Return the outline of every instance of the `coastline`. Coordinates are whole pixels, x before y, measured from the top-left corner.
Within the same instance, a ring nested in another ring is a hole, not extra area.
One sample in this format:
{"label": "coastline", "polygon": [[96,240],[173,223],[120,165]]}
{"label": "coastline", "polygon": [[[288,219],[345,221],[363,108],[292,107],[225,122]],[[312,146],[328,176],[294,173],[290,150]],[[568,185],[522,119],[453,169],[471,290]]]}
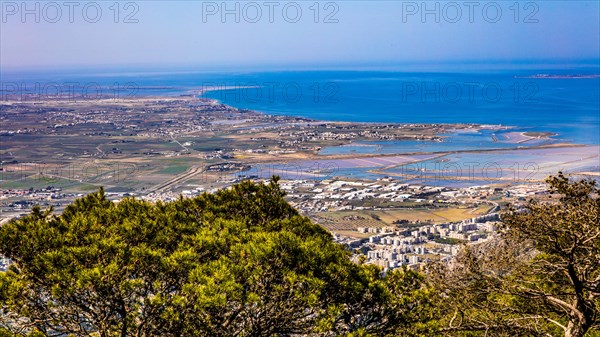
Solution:
{"label": "coastline", "polygon": [[[138,96],[115,101],[108,98],[90,102],[50,100],[44,103],[49,108],[66,104],[75,107],[93,105],[110,106],[115,105],[135,109],[142,106],[168,106],[184,110],[192,121],[199,117],[204,120],[202,129],[212,129],[214,134],[221,134],[229,140],[222,144],[233,148],[225,157],[218,154],[206,157],[206,153],[196,150],[193,139],[210,139],[209,135],[189,129],[170,133],[169,141],[181,148],[166,157],[177,156],[189,157],[190,161],[207,158],[221,159],[221,163],[233,162],[243,166],[297,164],[301,166],[306,162],[335,163],[342,161],[346,168],[351,170],[360,169],[367,173],[378,173],[381,177],[386,175],[380,163],[389,158],[404,156],[415,159],[405,162],[396,162],[393,166],[424,163],[433,158],[455,155],[480,155],[510,153],[528,153],[524,150],[550,151],[554,149],[587,149],[589,145],[564,142],[553,138],[555,133],[530,133],[518,130],[518,126],[464,123],[431,123],[427,124],[368,122],[344,122],[319,120],[303,117],[268,114],[260,111],[240,109],[212,99],[190,95],[174,96]],[[393,152],[323,154],[322,148],[353,147],[378,150],[384,144],[408,144],[409,149]],[[442,146],[455,142],[451,135],[462,134],[470,136],[484,132],[486,136],[476,142],[485,141],[488,145],[484,147],[474,144],[476,148],[461,148],[460,141],[453,150]],[[203,174],[202,166],[192,164],[186,172],[177,173],[168,179],[180,185]],[[144,157],[137,159],[110,153],[99,146],[100,156],[125,161],[144,162]],[[143,139],[155,139],[161,135],[150,133],[139,134]],[[263,151],[245,150],[244,146],[252,148],[253,144],[259,147],[269,144]],[[208,115],[193,113],[194,109],[208,111]],[[302,140],[284,144],[285,138]],[[500,131],[504,137],[488,138]],[[28,102],[2,102],[8,106],[13,103],[24,104]],[[540,140],[552,143],[533,143]],[[521,159],[520,165],[526,164],[525,159]],[[220,161],[209,160],[210,165]],[[185,119],[177,118],[178,122],[183,123]],[[167,182],[168,187],[175,186]]]}
{"label": "coastline", "polygon": [[[442,186],[450,189],[493,184],[528,184],[541,182],[546,176],[560,171],[596,178],[600,178],[600,146],[562,142],[551,133],[529,134],[515,126],[467,123],[431,123],[331,122],[302,117],[267,114],[259,111],[240,109],[213,100],[192,95],[174,96],[141,96],[113,99],[109,97],[93,100],[54,99],[41,101],[37,99],[6,101],[1,102],[7,122],[1,126],[0,135],[3,146],[0,159],[2,170],[1,188],[14,198],[26,203],[35,200],[50,205],[45,190],[49,186],[61,192],[61,205],[102,186],[114,197],[131,196],[169,200],[182,194],[216,190],[246,179],[267,179],[277,173],[283,181],[320,183],[330,179],[375,184],[382,179],[393,178],[397,182],[426,186]],[[324,154],[322,148],[354,148],[377,151]],[[403,144],[398,151],[392,145],[390,153],[385,153],[386,146],[380,144]],[[21,208],[7,206],[7,214],[18,214]],[[491,135],[500,133],[509,137],[497,137],[495,142]],[[535,143],[546,138],[552,143]],[[474,175],[468,170],[478,167]],[[40,112],[44,113],[44,119],[40,120]]]}
{"label": "coastline", "polygon": [[[600,151],[600,146],[567,142],[552,138],[560,135],[556,133],[544,131],[516,131],[522,127],[510,125],[478,124],[466,124],[432,123],[427,125],[444,127],[444,132],[436,135],[440,137],[434,141],[440,142],[446,141],[448,132],[455,133],[463,131],[479,132],[483,130],[504,131],[502,140],[515,145],[511,147],[505,147],[478,149],[468,149],[433,151],[405,151],[393,153],[370,153],[332,154],[322,155],[318,151],[316,156],[310,156],[299,161],[300,163],[308,161],[317,161],[322,162],[326,160],[349,160],[391,158],[401,156],[417,156],[428,155],[433,157],[415,160],[405,163],[400,163],[384,167],[379,167],[366,170],[366,172],[382,176],[399,176],[405,179],[416,178],[423,179],[423,175],[399,174],[389,173],[388,169],[423,163],[435,158],[441,158],[454,154],[488,154],[512,152],[525,152],[533,150],[573,149],[577,148],[586,149],[595,147]],[[287,116],[294,118],[300,118],[313,123],[329,123],[351,125],[356,124],[377,126],[378,125],[412,125],[408,123],[358,122],[323,121],[296,116]],[[373,144],[363,141],[350,141],[338,145],[338,147],[353,147],[376,148],[380,147],[379,143]],[[507,177],[499,178],[481,178],[496,183],[515,183],[514,179]],[[434,179],[466,181],[473,180],[473,177],[459,177],[455,176],[443,177],[436,176]],[[528,179],[526,183],[542,183],[545,177],[536,179]],[[575,172],[579,175],[594,176],[594,172],[583,172]],[[535,141],[546,141],[551,142],[536,145],[528,144]],[[253,112],[270,116],[274,116],[260,111],[252,110]],[[494,142],[500,141],[492,133]],[[429,143],[433,140],[422,140]],[[216,103],[223,104],[216,99]],[[600,164],[600,155],[597,160]],[[216,88],[210,90],[222,90]],[[203,96],[198,98],[205,99]]]}

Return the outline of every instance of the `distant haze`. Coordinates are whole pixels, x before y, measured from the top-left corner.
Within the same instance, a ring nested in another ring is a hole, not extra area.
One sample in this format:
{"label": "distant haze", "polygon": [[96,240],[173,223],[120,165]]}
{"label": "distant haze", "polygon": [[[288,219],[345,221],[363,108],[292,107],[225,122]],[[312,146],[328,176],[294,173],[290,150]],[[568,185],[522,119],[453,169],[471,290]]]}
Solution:
{"label": "distant haze", "polygon": [[145,1],[119,2],[117,6],[114,1],[80,2],[4,1],[0,1],[0,64],[2,70],[99,66],[170,67],[197,66],[205,69],[259,67],[284,67],[383,66],[416,63],[449,64],[460,62],[517,63],[534,61],[565,64],[587,62],[597,65],[600,53],[600,5],[598,1],[520,1],[516,6],[514,1],[449,2],[424,1],[323,1],[272,2],[200,1]]}

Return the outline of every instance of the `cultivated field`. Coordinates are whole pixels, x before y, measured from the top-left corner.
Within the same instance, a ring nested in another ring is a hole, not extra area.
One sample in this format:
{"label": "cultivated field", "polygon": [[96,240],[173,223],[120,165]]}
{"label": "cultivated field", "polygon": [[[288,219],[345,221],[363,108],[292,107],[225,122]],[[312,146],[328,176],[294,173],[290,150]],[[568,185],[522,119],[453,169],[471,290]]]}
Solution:
{"label": "cultivated field", "polygon": [[410,222],[421,222],[437,224],[442,223],[459,221],[485,214],[490,210],[492,206],[486,205],[476,207],[424,208],[404,209],[404,208],[381,210],[357,211],[346,211],[324,212],[316,214],[316,220],[327,229],[340,234],[348,234],[347,231],[354,231],[359,227],[370,227],[379,228],[389,226],[395,226],[394,221],[406,220]]}

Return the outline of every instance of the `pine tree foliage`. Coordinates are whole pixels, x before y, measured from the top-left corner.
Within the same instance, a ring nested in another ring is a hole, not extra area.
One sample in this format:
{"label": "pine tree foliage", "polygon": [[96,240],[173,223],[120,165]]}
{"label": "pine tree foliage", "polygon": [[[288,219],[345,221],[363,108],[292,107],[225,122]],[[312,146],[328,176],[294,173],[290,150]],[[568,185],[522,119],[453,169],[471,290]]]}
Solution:
{"label": "pine tree foliage", "polygon": [[327,336],[408,335],[424,327],[431,318],[431,293],[423,276],[408,270],[399,270],[383,276],[379,268],[352,263],[348,250],[334,242],[326,230],[302,216],[283,199],[283,193],[274,178],[269,184],[244,182],[216,193],[168,202],[151,203],[133,198],[126,198],[117,203],[108,200],[102,189],[75,201],[60,215],[35,207],[31,214],[0,227],[0,252],[14,262],[6,273],[0,273],[0,336],[260,336]]}
{"label": "pine tree foliage", "polygon": [[573,181],[559,172],[558,176],[548,178],[550,200],[531,201],[522,209],[510,208],[503,217],[504,227],[500,237],[485,244],[466,247],[452,265],[431,269],[432,283],[436,285],[444,306],[449,314],[440,324],[440,331],[451,336],[461,333],[471,336],[563,336],[567,337],[600,336],[600,206],[599,189],[594,180]]}

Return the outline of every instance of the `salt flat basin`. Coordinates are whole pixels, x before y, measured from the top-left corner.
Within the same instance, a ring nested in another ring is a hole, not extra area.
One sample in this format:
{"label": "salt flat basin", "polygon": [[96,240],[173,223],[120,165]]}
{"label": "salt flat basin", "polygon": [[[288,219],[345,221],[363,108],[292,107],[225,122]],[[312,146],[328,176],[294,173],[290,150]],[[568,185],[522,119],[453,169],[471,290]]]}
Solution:
{"label": "salt flat basin", "polygon": [[594,174],[600,171],[600,146],[573,146],[546,148],[507,150],[484,152],[454,153],[423,161],[399,166],[388,169],[381,169],[374,172],[383,175],[414,177],[418,177],[425,180],[480,180],[492,182],[528,182],[541,181],[550,175],[554,175],[559,171],[576,174],[582,172]]}
{"label": "salt flat basin", "polygon": [[499,183],[522,183],[543,181],[548,175],[555,175],[559,171],[576,174],[582,172],[594,178],[600,171],[600,146],[561,146],[545,148],[520,149],[474,152],[457,152],[442,154],[430,154],[379,156],[363,158],[352,158],[329,160],[318,160],[300,161],[287,163],[254,165],[251,169],[242,173],[244,175],[254,175],[265,179],[275,174],[287,180],[300,179],[321,180],[335,177],[342,178],[371,179],[391,177],[407,182],[438,186],[460,187]]}
{"label": "salt flat basin", "polygon": [[298,161],[286,163],[266,164],[256,164],[249,170],[242,172],[243,175],[255,175],[263,178],[267,178],[273,175],[278,175],[283,179],[293,180],[294,179],[327,179],[336,176],[344,177],[351,176],[358,178],[375,177],[381,177],[378,175],[374,175],[368,172],[369,169],[392,167],[432,159],[440,155],[430,154],[421,154],[417,155],[402,155],[360,158],[330,159]]}

